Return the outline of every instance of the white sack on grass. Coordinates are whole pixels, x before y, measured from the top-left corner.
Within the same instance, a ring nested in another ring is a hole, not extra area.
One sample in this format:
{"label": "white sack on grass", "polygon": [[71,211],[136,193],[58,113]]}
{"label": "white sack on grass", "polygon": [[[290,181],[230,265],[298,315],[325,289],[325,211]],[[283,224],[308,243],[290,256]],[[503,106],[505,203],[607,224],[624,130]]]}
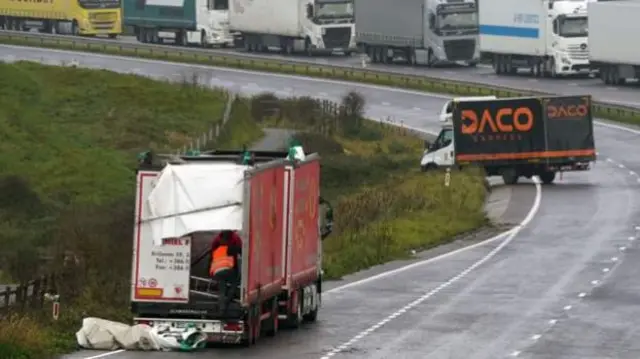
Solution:
{"label": "white sack on grass", "polygon": [[125,324],[97,318],[84,318],[82,327],[76,334],[77,341],[79,346],[86,349],[107,350],[118,350],[116,349],[151,351],[160,350],[174,350],[191,351],[204,347],[207,338],[205,334],[193,326],[182,329],[173,330],[168,326],[151,327],[143,324],[131,326]]}

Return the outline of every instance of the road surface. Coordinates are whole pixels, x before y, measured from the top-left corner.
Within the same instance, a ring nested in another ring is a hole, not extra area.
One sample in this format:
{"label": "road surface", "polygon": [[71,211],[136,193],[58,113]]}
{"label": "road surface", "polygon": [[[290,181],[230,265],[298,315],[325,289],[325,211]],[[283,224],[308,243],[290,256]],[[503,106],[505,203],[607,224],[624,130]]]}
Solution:
{"label": "road surface", "polygon": [[[640,306],[636,306],[640,268],[634,263],[638,253],[635,240],[640,219],[639,185],[640,157],[635,145],[640,131],[600,122],[595,131],[600,160],[591,172],[566,174],[554,185],[544,187],[540,196],[530,183],[513,186],[536,200],[524,226],[497,240],[381,277],[377,276],[327,293],[318,323],[297,332],[284,333],[247,350],[223,349],[191,354],[165,353],[151,354],[156,358],[208,358],[223,354],[231,358],[448,358],[501,358],[510,356],[528,358],[638,358],[637,344],[631,343],[640,312]],[[224,69],[217,69],[96,55],[0,46],[0,56],[11,54],[15,58],[52,62],[76,58],[82,66],[140,73],[155,77],[172,78],[194,71],[200,74],[203,82],[213,86],[222,86],[248,94],[269,91],[282,95],[307,95],[335,100],[351,88],[360,92],[367,98],[367,116],[389,118],[432,131],[437,130],[437,113],[445,97],[382,87]],[[147,358],[150,353],[111,353],[113,359]],[[89,357],[93,354],[77,353],[74,358]]]}

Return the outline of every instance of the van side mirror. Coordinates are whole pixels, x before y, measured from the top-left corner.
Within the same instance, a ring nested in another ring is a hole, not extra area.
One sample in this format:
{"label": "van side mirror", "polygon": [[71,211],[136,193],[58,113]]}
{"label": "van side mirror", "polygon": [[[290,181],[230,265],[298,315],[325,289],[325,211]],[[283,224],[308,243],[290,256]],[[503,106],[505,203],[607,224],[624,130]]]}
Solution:
{"label": "van side mirror", "polygon": [[307,14],[307,18],[313,18],[314,14],[313,4],[307,4],[306,9]]}
{"label": "van side mirror", "polygon": [[425,149],[429,149],[430,148],[432,144],[429,140],[425,140],[424,143],[424,147]]}

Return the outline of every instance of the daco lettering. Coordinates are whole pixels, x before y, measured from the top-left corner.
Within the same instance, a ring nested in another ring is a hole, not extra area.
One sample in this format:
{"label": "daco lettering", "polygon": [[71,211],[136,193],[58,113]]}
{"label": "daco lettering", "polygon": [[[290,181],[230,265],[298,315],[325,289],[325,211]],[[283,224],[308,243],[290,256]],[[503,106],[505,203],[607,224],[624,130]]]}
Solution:
{"label": "daco lettering", "polygon": [[577,105],[571,105],[561,106],[547,105],[547,115],[549,119],[564,118],[581,118],[587,116],[589,111],[587,104],[581,104]]}
{"label": "daco lettering", "polygon": [[514,108],[503,108],[498,110],[493,117],[489,110],[484,110],[480,118],[476,112],[472,110],[463,110],[461,115],[462,119],[462,133],[471,135],[482,134],[487,134],[487,127],[489,127],[490,132],[494,134],[501,133],[526,132],[530,131],[533,127],[534,119],[533,112],[528,108],[524,107]]}

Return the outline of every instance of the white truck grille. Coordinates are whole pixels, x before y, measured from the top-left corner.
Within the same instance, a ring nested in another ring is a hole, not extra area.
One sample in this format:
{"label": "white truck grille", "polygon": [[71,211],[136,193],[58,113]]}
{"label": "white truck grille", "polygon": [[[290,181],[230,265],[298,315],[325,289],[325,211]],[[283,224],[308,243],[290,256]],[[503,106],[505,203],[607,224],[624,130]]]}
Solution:
{"label": "white truck grille", "polygon": [[569,57],[574,60],[588,60],[589,58],[589,53],[588,48],[586,43],[582,44],[568,45],[567,49]]}

